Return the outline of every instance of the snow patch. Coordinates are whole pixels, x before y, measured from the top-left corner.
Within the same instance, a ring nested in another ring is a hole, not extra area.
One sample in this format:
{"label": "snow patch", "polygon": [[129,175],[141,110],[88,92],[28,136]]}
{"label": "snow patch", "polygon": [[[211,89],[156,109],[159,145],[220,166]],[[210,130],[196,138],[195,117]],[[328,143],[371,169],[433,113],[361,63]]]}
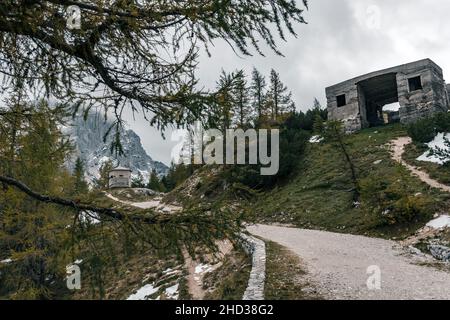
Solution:
{"label": "snow patch", "polygon": [[83,211],[82,213],[81,211],[79,218],[82,223],[86,223],[92,225],[93,225],[97,224],[101,222],[100,219],[99,215],[95,212],[89,211]]}
{"label": "snow patch", "polygon": [[434,139],[434,140],[427,144],[427,145],[430,150],[425,152],[425,153],[416,159],[419,161],[430,162],[442,165],[450,159],[446,161],[441,160],[440,158],[435,155],[431,155],[431,150],[436,149],[434,148],[439,148],[443,150],[449,150],[447,146],[445,144],[445,140],[444,138],[450,139],[450,135],[449,133],[443,134],[445,133],[439,133]]}
{"label": "snow patch", "polygon": [[166,269],[168,270],[163,271],[163,275],[168,276],[180,273],[180,270],[174,270],[170,268]]}
{"label": "snow patch", "polygon": [[442,215],[442,216],[429,222],[426,226],[430,227],[434,229],[450,228],[450,216],[448,215]]}
{"label": "snow patch", "polygon": [[154,288],[153,284],[147,284],[139,289],[137,292],[131,295],[126,299],[129,300],[150,300],[146,298],[150,296],[151,296],[159,290],[159,287]]}
{"label": "snow patch", "polygon": [[179,296],[179,291],[178,293],[179,288],[179,284],[178,283],[170,287],[166,288],[165,293],[168,298],[173,300],[177,300]]}
{"label": "snow patch", "polygon": [[205,264],[200,264],[195,267],[195,274],[207,273],[213,270],[213,267],[209,265]]}
{"label": "snow patch", "polygon": [[2,264],[8,264],[13,262],[14,261],[10,258],[6,259],[5,259],[1,261],[0,262]]}
{"label": "snow patch", "polygon": [[325,139],[322,137],[317,135],[312,137],[311,137],[309,141],[311,143],[319,143],[323,141]]}

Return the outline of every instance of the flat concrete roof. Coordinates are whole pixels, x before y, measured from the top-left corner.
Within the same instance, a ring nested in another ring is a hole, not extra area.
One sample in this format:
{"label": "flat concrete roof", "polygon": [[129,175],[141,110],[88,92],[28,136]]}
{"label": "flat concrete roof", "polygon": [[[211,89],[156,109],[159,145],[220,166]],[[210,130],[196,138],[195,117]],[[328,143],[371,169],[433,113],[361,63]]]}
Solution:
{"label": "flat concrete roof", "polygon": [[397,73],[403,70],[413,69],[423,67],[429,66],[437,68],[442,74],[442,68],[430,59],[428,58],[413,62],[377,71],[372,72],[350,79],[328,87],[326,89],[327,95],[329,92],[331,93],[343,87],[356,84],[362,81],[379,76],[391,73]]}
{"label": "flat concrete roof", "polygon": [[127,171],[132,172],[132,170],[128,168],[122,167],[118,167],[116,168],[115,168],[111,170],[110,171],[110,172],[117,171]]}

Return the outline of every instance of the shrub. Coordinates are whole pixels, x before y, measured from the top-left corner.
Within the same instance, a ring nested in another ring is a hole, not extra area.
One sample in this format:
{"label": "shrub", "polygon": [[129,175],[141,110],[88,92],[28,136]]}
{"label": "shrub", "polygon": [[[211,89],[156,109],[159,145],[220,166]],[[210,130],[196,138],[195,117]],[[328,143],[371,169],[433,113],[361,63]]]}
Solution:
{"label": "shrub", "polygon": [[427,215],[427,208],[429,204],[428,200],[422,195],[414,195],[413,190],[409,190],[404,178],[399,179],[398,175],[386,175],[377,177],[369,176],[361,181],[361,199],[363,209],[370,214],[375,215],[375,220],[378,225],[391,225],[411,222],[415,219],[421,216]]}
{"label": "shrub", "polygon": [[230,183],[239,183],[248,187],[258,189],[268,189],[273,187],[278,183],[288,178],[296,168],[305,151],[307,143],[310,137],[310,133],[300,129],[282,128],[280,132],[279,169],[277,174],[273,176],[262,176],[260,172],[261,165],[250,165],[240,166],[240,165],[231,167],[226,174],[228,176],[227,179]]}
{"label": "shrub", "polygon": [[407,130],[410,137],[417,143],[428,143],[433,140],[436,135],[441,132],[450,132],[450,113],[439,113],[434,116],[422,119],[418,121],[407,126]]}
{"label": "shrub", "polygon": [[418,121],[414,123],[408,125],[407,128],[408,135],[412,138],[414,142],[419,143],[427,143],[433,140],[437,133],[436,130],[436,124],[434,118],[426,118]]}

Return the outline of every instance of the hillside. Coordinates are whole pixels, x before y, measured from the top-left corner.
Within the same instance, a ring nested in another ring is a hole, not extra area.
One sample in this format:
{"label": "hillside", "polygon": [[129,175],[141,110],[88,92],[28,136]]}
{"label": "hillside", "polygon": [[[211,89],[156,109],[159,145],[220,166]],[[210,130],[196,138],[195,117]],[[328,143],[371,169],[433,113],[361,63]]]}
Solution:
{"label": "hillside", "polygon": [[413,234],[427,223],[437,213],[444,212],[450,205],[450,194],[431,188],[416,177],[412,176],[409,171],[392,159],[388,143],[398,137],[407,135],[403,126],[398,124],[383,127],[367,129],[346,138],[349,151],[357,169],[357,174],[361,187],[361,202],[355,205],[352,199],[350,171],[342,153],[329,143],[309,143],[304,155],[299,155],[297,168],[290,178],[270,190],[255,190],[257,195],[250,199],[248,203],[239,198],[239,193],[227,182],[223,170],[219,168],[203,167],[182,185],[165,197],[171,201],[175,199],[186,204],[222,202],[226,206],[231,202],[247,208],[254,218],[254,222],[271,223],[281,223],[303,228],[390,238],[405,238]]}
{"label": "hillside", "polygon": [[[284,185],[262,195],[255,203],[255,208],[262,221],[289,223],[299,227],[349,233],[374,235],[384,237],[402,237],[410,235],[432,218],[435,213],[448,208],[450,195],[431,188],[417,178],[411,176],[407,170],[391,159],[388,143],[396,137],[408,135],[400,124],[364,130],[348,137],[349,151],[357,168],[357,172],[362,191],[361,204],[355,208],[352,201],[350,174],[346,162],[337,149],[326,143],[311,144],[304,158],[300,159],[297,173]],[[407,216],[401,216],[406,211],[410,211]]]}

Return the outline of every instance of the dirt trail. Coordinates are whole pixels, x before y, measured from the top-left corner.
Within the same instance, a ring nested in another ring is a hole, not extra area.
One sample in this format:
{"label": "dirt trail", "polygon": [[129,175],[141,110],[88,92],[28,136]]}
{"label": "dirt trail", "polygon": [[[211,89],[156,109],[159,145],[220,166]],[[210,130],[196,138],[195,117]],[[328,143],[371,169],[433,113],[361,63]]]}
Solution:
{"label": "dirt trail", "polygon": [[[299,256],[305,263],[308,270],[308,280],[323,297],[329,299],[450,299],[450,273],[425,265],[432,260],[427,258],[408,254],[394,241],[343,234],[337,234],[328,232],[262,225],[249,227],[249,231],[255,235],[281,244]],[[370,266],[378,266],[381,272],[381,289],[369,289],[367,282],[371,274],[367,274]]]}
{"label": "dirt trail", "polygon": [[418,177],[422,181],[432,187],[448,192],[450,192],[450,186],[445,185],[431,178],[428,173],[422,171],[416,167],[409,164],[404,161],[402,157],[405,151],[406,146],[412,143],[412,139],[409,137],[401,137],[394,140],[390,143],[391,147],[392,155],[393,160],[397,161],[410,170],[413,175]]}
{"label": "dirt trail", "polygon": [[187,283],[188,289],[190,294],[194,300],[202,300],[206,293],[203,287],[203,279],[206,273],[211,272],[219,268],[223,264],[223,260],[233,249],[233,245],[230,241],[226,240],[221,240],[216,242],[218,249],[218,253],[215,255],[206,255],[205,258],[212,261],[216,260],[216,263],[212,265],[204,264],[200,262],[193,259],[185,248],[182,252],[185,262],[185,267],[188,272],[187,279]]}
{"label": "dirt trail", "polygon": [[155,197],[152,201],[138,202],[124,201],[108,193],[106,193],[106,196],[112,200],[127,205],[133,206],[142,209],[154,209],[161,212],[166,213],[171,213],[178,212],[182,210],[182,208],[178,206],[168,204],[164,204],[160,201],[162,201],[162,197]]}

